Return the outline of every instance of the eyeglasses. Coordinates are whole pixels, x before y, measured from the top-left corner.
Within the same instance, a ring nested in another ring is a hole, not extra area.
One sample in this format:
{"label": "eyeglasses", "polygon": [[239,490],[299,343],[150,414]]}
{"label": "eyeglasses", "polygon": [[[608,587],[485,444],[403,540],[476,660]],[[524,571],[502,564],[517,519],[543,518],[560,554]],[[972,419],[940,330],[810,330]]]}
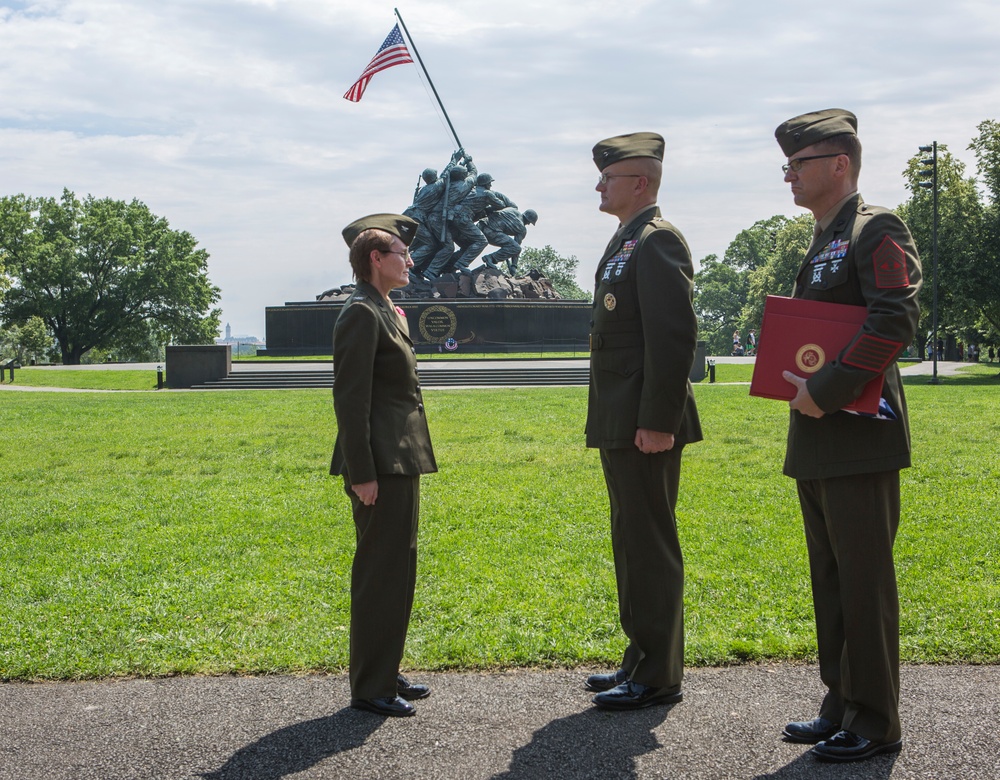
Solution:
{"label": "eyeglasses", "polygon": [[405,260],[412,259],[408,250],[401,251],[395,250],[379,250],[381,254],[395,254],[401,256]]}
{"label": "eyeglasses", "polygon": [[615,178],[622,178],[626,177],[633,178],[638,178],[642,175],[632,174],[610,174],[602,173],[599,178],[599,185],[606,185],[609,180]]}
{"label": "eyeglasses", "polygon": [[804,162],[811,160],[837,157],[844,153],[834,153],[822,155],[808,156],[792,159],[786,164],[782,166],[782,171],[786,174],[790,171],[798,173],[800,171]]}

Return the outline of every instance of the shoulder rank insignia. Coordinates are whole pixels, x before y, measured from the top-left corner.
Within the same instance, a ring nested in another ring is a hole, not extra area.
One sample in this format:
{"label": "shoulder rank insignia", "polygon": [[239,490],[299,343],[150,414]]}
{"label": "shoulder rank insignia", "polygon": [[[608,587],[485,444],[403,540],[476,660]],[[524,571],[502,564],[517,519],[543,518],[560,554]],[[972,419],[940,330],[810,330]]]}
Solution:
{"label": "shoulder rank insignia", "polygon": [[637,243],[637,239],[632,239],[624,242],[619,250],[607,263],[605,267],[605,271],[602,277],[602,281],[606,281],[611,280],[612,276],[617,277],[621,275]]}
{"label": "shoulder rank insignia", "polygon": [[901,247],[886,234],[882,242],[873,254],[873,259],[876,287],[880,289],[885,289],[905,287],[909,285],[909,280],[905,253]]}

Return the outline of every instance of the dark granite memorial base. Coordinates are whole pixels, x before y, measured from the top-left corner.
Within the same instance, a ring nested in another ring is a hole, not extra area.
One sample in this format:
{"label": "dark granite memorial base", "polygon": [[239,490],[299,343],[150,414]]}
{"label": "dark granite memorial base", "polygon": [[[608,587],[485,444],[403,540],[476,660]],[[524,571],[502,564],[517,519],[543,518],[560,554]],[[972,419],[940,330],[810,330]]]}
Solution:
{"label": "dark granite memorial base", "polygon": [[189,388],[195,385],[227,377],[231,371],[232,361],[231,344],[223,345],[198,345],[180,346],[168,345],[165,350],[166,384],[171,389]]}
{"label": "dark granite memorial base", "polygon": [[[512,300],[405,299],[395,302],[406,314],[412,340],[419,353],[444,351],[485,353],[587,351],[592,305],[586,301],[516,299]],[[265,307],[266,349],[257,352],[262,355],[275,356],[332,355],[332,331],[343,304],[338,302],[290,302],[282,306]]]}

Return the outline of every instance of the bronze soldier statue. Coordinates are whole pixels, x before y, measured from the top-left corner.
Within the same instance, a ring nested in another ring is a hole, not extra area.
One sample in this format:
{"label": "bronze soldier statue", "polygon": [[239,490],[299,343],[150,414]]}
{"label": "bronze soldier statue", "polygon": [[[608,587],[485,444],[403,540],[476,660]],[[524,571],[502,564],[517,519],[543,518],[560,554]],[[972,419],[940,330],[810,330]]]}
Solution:
{"label": "bronze soldier statue", "polygon": [[517,268],[517,262],[522,249],[521,243],[526,236],[526,224],[537,224],[537,214],[532,208],[520,213],[515,205],[490,213],[487,218],[479,223],[479,227],[490,244],[499,247],[496,251],[483,257],[483,261],[488,267],[496,269],[500,261],[506,261],[509,273],[515,275]]}
{"label": "bronze soldier statue", "polygon": [[416,189],[412,205],[404,211],[404,215],[416,220],[420,224],[411,245],[410,252],[414,265],[410,272],[411,279],[423,279],[423,273],[437,253],[442,249],[445,224],[445,217],[442,203],[450,171],[455,167],[464,154],[463,150],[458,150],[452,156],[439,179],[437,172],[430,168],[425,169],[421,175],[425,185]]}

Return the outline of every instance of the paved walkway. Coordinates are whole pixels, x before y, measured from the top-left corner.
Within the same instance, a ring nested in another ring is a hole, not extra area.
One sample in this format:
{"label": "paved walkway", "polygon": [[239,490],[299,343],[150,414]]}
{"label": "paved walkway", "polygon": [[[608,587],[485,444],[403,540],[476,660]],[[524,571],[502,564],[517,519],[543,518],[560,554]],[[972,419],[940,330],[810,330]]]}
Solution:
{"label": "paved walkway", "polygon": [[815,666],[785,664],[688,670],[683,703],[628,713],[605,713],[592,707],[581,683],[587,670],[411,674],[434,688],[431,698],[417,703],[418,715],[407,719],[387,719],[348,708],[348,683],[344,676],[199,677],[71,683],[9,683],[0,685],[0,777],[4,780],[277,780],[281,778],[411,778],[446,780],[568,778],[661,778],[813,780],[861,778],[995,780],[1000,776],[1000,666],[915,666],[902,669],[903,752],[854,765],[823,765],[808,755],[808,747],[780,741],[780,730],[787,719],[812,717],[822,693]]}

